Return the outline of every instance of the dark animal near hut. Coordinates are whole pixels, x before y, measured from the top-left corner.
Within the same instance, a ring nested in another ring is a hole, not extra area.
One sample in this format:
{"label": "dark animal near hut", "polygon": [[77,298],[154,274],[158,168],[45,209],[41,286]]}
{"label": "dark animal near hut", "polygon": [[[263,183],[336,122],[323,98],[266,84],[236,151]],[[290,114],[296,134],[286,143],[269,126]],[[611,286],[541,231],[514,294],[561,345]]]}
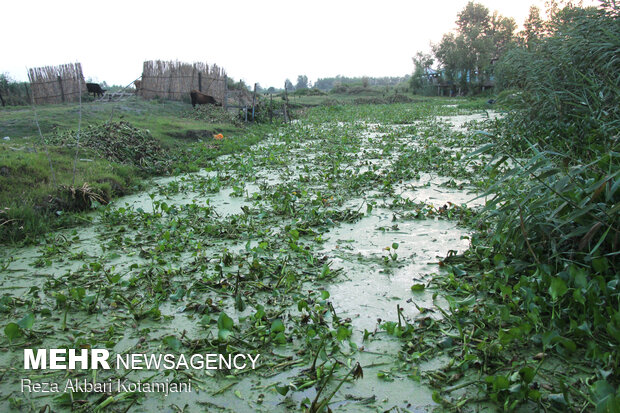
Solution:
{"label": "dark animal near hut", "polygon": [[193,108],[194,107],[198,104],[211,104],[219,106],[221,106],[221,103],[218,103],[215,99],[215,98],[209,95],[202,93],[197,90],[191,90],[190,95]]}
{"label": "dark animal near hut", "polygon": [[100,85],[97,83],[86,83],[88,93],[93,93],[93,97],[98,97],[96,96],[102,97],[104,93],[107,90],[102,89]]}

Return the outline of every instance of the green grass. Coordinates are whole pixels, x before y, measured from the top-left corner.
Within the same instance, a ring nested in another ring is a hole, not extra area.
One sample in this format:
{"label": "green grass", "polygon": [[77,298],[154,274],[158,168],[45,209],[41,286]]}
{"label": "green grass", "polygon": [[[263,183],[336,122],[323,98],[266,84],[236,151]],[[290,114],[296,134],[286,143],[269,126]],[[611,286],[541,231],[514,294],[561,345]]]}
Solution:
{"label": "green grass", "polygon": [[[184,112],[192,109],[190,105],[182,102],[171,102],[145,101],[137,99],[123,102],[91,102],[82,104],[82,120],[83,124],[103,123],[111,119],[127,121],[140,128],[149,129],[153,136],[163,142],[174,143],[169,138],[191,130],[228,131],[236,131],[240,128],[227,124],[209,124],[196,120],[180,117]],[[31,107],[8,107],[0,110],[0,122],[2,134],[18,140],[28,137],[36,139],[38,134],[33,111]],[[78,125],[79,113],[79,104],[74,104],[37,106],[36,110],[41,130],[44,135],[57,130],[75,129]]]}
{"label": "green grass", "polygon": [[[0,135],[10,137],[9,141],[0,141],[0,242],[32,242],[49,230],[85,221],[78,209],[91,205],[93,200],[104,201],[141,189],[141,180],[150,174],[130,164],[122,164],[104,159],[88,148],[80,148],[74,179],[73,167],[75,155],[74,148],[42,144],[35,120],[35,113],[31,107],[10,107],[0,110]],[[231,123],[212,123],[188,118],[191,105],[180,102],[161,102],[136,99],[117,103],[92,102],[81,104],[82,132],[89,125],[102,125],[109,121],[125,121],[140,129],[146,129],[165,151],[171,162],[173,172],[195,171],[207,165],[214,158],[223,154],[237,152],[261,139],[265,132],[263,128],[248,128]],[[77,131],[80,111],[80,104],[40,105],[35,111],[44,139],[56,132]],[[70,187],[83,189],[94,198],[85,203],[73,194]],[[211,137],[220,132],[228,139],[216,142]]]}
{"label": "green grass", "polygon": [[[35,153],[31,146],[22,146],[2,144],[0,150],[0,223],[3,223],[0,241],[18,241],[24,239],[30,241],[52,228],[80,221],[75,217],[66,217],[61,211],[70,203],[69,194],[58,185],[70,185],[73,181],[73,160],[74,152],[68,148],[50,147],[49,153],[54,173],[51,172],[49,160],[40,146]],[[104,160],[77,161],[75,187],[81,187],[85,184],[104,199],[125,194],[138,188],[139,183],[135,168],[130,166],[111,163]],[[93,154],[88,151],[81,151],[80,159],[91,159]]]}

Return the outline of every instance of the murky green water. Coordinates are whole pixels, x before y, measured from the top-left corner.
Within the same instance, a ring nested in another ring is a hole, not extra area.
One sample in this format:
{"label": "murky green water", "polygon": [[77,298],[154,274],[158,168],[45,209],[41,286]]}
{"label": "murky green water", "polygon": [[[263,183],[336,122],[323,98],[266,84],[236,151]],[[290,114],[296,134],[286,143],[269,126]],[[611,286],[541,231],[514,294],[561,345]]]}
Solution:
{"label": "murky green water", "polygon": [[[404,153],[429,146],[433,132],[423,133],[425,123],[404,126],[334,123],[308,125],[300,122],[265,140],[248,153],[219,158],[210,169],[189,175],[154,180],[149,191],[120,199],[103,211],[93,212],[93,225],[53,233],[39,246],[1,251],[3,262],[13,259],[2,273],[2,325],[20,320],[28,313],[34,314],[35,324],[10,342],[5,336],[1,342],[0,368],[2,372],[0,411],[37,410],[49,403],[57,411],[70,410],[71,400],[68,395],[21,392],[20,380],[34,375],[23,370],[23,348],[106,347],[114,354],[172,352],[190,354],[205,348],[262,353],[258,370],[222,371],[36,372],[37,379],[64,382],[68,378],[106,379],[124,374],[131,380],[163,379],[193,380],[193,392],[167,395],[151,394],[108,403],[105,409],[139,411],[287,411],[299,409],[305,398],[312,402],[319,390],[307,374],[318,341],[305,342],[302,332],[307,327],[297,304],[317,291],[328,291],[331,308],[322,315],[336,328],[333,319],[348,319],[344,325],[352,332],[323,362],[343,364],[324,391],[325,396],[357,361],[364,368],[364,378],[345,382],[329,403],[333,411],[384,411],[395,407],[405,411],[429,411],[435,406],[430,389],[416,380],[398,356],[403,344],[380,328],[382,323],[398,319],[397,306],[411,319],[427,308],[431,317],[441,317],[432,307],[446,304],[429,289],[412,293],[412,284],[427,284],[439,261],[451,251],[462,252],[468,247],[467,230],[433,212],[449,204],[463,205],[476,196],[464,185],[467,180],[425,167],[414,178],[392,179],[391,173],[407,177]],[[280,318],[285,326],[286,341],[277,345],[251,341],[260,329],[249,321],[260,304],[266,308],[268,324]],[[218,344],[218,315],[224,312],[235,321],[235,335],[242,341]],[[73,407],[95,408],[118,393],[73,395]],[[404,210],[394,207],[394,200],[425,204],[418,219],[403,218]],[[253,277],[252,260],[265,269],[268,280]],[[433,359],[415,367],[420,371],[443,362]],[[285,396],[276,391],[276,386],[290,386]],[[452,119],[459,129],[465,120],[459,117]],[[179,341],[179,348],[167,341],[170,336]],[[480,206],[483,199],[468,203],[470,207]],[[237,303],[240,296],[245,308]]]}

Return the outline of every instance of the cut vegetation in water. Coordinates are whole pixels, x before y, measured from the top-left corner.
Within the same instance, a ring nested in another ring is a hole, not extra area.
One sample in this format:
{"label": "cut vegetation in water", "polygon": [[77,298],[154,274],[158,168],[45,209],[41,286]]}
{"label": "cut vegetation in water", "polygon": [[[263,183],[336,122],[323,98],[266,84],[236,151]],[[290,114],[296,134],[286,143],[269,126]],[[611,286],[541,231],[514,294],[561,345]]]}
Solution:
{"label": "cut vegetation in water", "polygon": [[[562,390],[565,369],[571,368],[575,396],[589,369],[573,339],[546,331],[519,345],[518,338],[532,334],[532,323],[517,316],[500,297],[486,296],[484,288],[501,272],[506,278],[522,270],[483,239],[493,234],[489,207],[503,190],[488,179],[523,163],[522,155],[502,163],[495,136],[504,128],[500,113],[460,109],[458,104],[429,103],[374,106],[326,106],[309,110],[303,119],[269,130],[258,144],[210,160],[206,169],[150,180],[145,191],[93,205],[97,209],[84,216],[91,224],[50,233],[37,245],[4,248],[1,255],[3,286],[1,305],[4,330],[2,363],[4,370],[2,409],[39,409],[48,404],[62,410],[150,411],[168,409],[223,411],[415,411],[489,409],[508,400],[525,411],[539,404],[553,406]],[[110,370],[23,370],[26,348],[104,349],[112,360],[128,363],[128,357],[147,357],[149,364],[117,365]],[[56,383],[59,390],[37,397],[14,389],[34,383]],[[126,131],[126,139],[143,140],[144,134],[123,123],[105,126]],[[555,280],[549,290],[556,299],[566,294],[567,286]],[[115,147],[93,142],[94,148],[111,157]],[[498,286],[507,297],[516,290],[508,283]],[[171,364],[152,364],[165,355]]]}
{"label": "cut vegetation in water", "polygon": [[[196,391],[160,397],[146,393],[95,394],[67,393],[52,394],[44,401],[11,392],[19,375],[30,376],[19,367],[3,385],[6,406],[82,404],[82,408],[103,406],[147,411],[171,405],[246,410],[333,409],[355,411],[397,408],[430,409],[437,405],[423,377],[442,363],[423,359],[404,368],[397,331],[422,314],[428,321],[443,317],[433,306],[447,301],[427,290],[433,274],[439,272],[442,257],[464,252],[468,245],[468,230],[460,226],[476,214],[463,200],[474,198],[474,187],[467,183],[480,161],[471,161],[468,169],[455,159],[464,155],[456,148],[447,149],[445,143],[454,138],[449,126],[433,121],[433,112],[455,113],[459,109],[440,107],[389,106],[366,118],[355,108],[332,108],[316,109],[303,120],[276,130],[262,143],[235,155],[216,158],[207,170],[155,180],[148,191],[118,199],[91,214],[92,226],[51,233],[41,245],[3,250],[5,337],[4,365],[21,365],[23,347],[106,348],[113,357],[125,354],[247,354],[260,358],[256,369],[98,372],[97,382],[122,380],[184,383],[191,380]],[[50,371],[44,379],[65,384],[66,373]],[[407,125],[387,123],[382,119],[398,118]],[[75,378],[91,380],[90,374],[76,372]]]}

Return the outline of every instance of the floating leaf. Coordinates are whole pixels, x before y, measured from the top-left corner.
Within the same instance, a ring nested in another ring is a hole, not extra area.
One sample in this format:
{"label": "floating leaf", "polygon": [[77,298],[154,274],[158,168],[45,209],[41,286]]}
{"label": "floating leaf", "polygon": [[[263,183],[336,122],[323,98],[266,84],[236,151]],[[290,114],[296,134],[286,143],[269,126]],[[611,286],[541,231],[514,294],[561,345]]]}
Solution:
{"label": "floating leaf", "polygon": [[218,328],[218,337],[220,340],[227,341],[233,334],[232,330],[234,326],[234,321],[227,315],[223,312],[221,312],[217,322]]}
{"label": "floating leaf", "polygon": [[222,312],[221,312],[217,322],[218,328],[222,329],[231,330],[232,330],[234,326],[234,322],[232,318],[229,317],[226,313]]}
{"label": "floating leaf", "polygon": [[167,336],[162,340],[164,345],[169,348],[175,351],[179,351],[181,347],[182,343],[174,336]]}
{"label": "floating leaf", "polygon": [[26,330],[31,329],[34,323],[35,319],[34,314],[32,313],[28,313],[20,320],[19,320],[17,324],[23,329]]}
{"label": "floating leaf", "polygon": [[278,344],[286,344],[286,337],[283,332],[281,332],[277,334],[276,335],[273,339],[273,343],[274,342]]}
{"label": "floating leaf", "polygon": [[276,333],[285,331],[285,327],[281,319],[276,319],[272,322],[271,326],[270,331]]}
{"label": "floating leaf", "polygon": [[16,338],[21,334],[21,329],[19,325],[17,323],[11,322],[6,325],[4,329],[4,332],[8,339],[11,341]]}
{"label": "floating leaf", "polygon": [[204,314],[199,323],[204,326],[208,326],[211,322],[212,319],[210,315],[206,314]]}
{"label": "floating leaf", "polygon": [[281,386],[276,385],[275,388],[278,393],[283,396],[284,396],[288,393],[289,389],[289,385]]}

